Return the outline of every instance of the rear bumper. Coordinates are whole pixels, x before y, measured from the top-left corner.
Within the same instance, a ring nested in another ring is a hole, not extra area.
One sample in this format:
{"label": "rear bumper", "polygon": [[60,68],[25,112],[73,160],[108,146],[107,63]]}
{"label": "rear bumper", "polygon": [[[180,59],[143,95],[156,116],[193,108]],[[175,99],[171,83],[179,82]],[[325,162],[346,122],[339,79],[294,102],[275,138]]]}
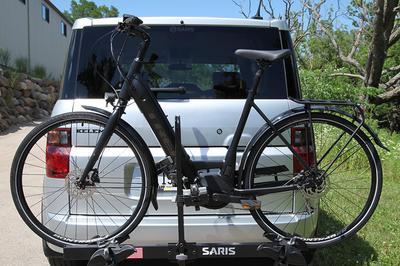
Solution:
{"label": "rear bumper", "polygon": [[[212,245],[203,243],[213,243],[213,245],[235,246],[236,245],[251,245],[264,243],[269,241],[263,235],[263,231],[256,223],[251,215],[247,214],[243,215],[189,215],[185,216],[185,236],[187,242],[202,243],[200,246]],[[125,243],[130,244],[143,249],[144,254],[143,258],[158,259],[164,259],[168,258],[168,253],[161,252],[162,250],[166,251],[169,245],[167,244],[177,243],[177,216],[146,216],[135,230],[131,233],[130,238]],[[305,221],[313,218],[310,216],[303,220],[293,219],[293,215],[281,216],[278,223],[285,223],[289,219],[295,221],[291,224],[294,226]],[[48,243],[48,249],[53,252],[47,252],[51,257],[58,253],[62,255],[63,249]],[[67,256],[71,257],[71,253]]]}

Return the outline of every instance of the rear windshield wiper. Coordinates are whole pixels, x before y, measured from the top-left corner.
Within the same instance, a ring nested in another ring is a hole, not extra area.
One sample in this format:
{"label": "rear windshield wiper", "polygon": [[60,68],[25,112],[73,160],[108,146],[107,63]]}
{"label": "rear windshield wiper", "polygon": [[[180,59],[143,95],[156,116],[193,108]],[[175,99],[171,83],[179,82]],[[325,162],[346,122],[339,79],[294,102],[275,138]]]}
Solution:
{"label": "rear windshield wiper", "polygon": [[159,93],[174,93],[185,94],[186,92],[186,88],[181,86],[179,87],[174,87],[156,88],[151,88],[151,91],[156,94]]}

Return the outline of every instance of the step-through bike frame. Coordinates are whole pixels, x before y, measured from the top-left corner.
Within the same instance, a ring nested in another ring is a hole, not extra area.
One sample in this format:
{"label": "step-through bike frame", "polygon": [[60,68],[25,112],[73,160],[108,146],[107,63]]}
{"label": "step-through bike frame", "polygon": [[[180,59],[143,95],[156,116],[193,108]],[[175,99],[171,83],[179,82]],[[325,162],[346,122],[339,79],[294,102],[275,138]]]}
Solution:
{"label": "step-through bike frame", "polygon": [[[176,157],[175,140],[175,134],[174,130],[153,93],[147,84],[140,78],[144,63],[144,58],[150,44],[150,36],[141,25],[125,25],[124,22],[120,24],[125,26],[125,33],[141,38],[142,40],[135,58],[131,64],[118,96],[118,102],[104,129],[88,162],[78,183],[84,189],[86,180],[90,178],[90,174],[95,170],[95,165],[104,148],[110,139],[124,112],[129,100],[133,98],[139,109],[143,114],[160,144],[166,155],[171,157],[174,162]],[[274,123],[264,114],[254,101],[258,92],[260,81],[264,72],[272,63],[262,60],[257,60],[258,69],[254,76],[253,87],[248,92],[241,116],[225,158],[224,162],[208,161],[192,161],[182,145],[180,146],[182,157],[182,173],[187,179],[189,184],[193,184],[197,176],[197,170],[217,168],[221,168],[219,179],[223,180],[225,186],[223,192],[229,194],[233,194],[253,196],[259,196],[272,193],[277,193],[296,189],[297,185],[288,185],[264,188],[250,189],[239,189],[241,177],[236,178],[237,171],[235,169],[237,148],[246,123],[252,108],[262,117],[270,128],[274,129]],[[285,137],[275,130],[285,145],[304,168],[305,172],[313,166],[308,165],[305,161],[293,148]],[[309,125],[311,134],[313,134],[313,127],[311,117],[311,102],[304,102],[304,110],[309,113]],[[351,103],[336,102],[332,102],[333,105],[355,105]],[[362,121],[353,134],[349,141],[364,124],[363,118]],[[314,143],[307,143],[307,147],[314,148]],[[320,101],[315,104],[323,104]],[[242,174],[239,170],[239,175]],[[314,142],[313,138],[310,139]]]}

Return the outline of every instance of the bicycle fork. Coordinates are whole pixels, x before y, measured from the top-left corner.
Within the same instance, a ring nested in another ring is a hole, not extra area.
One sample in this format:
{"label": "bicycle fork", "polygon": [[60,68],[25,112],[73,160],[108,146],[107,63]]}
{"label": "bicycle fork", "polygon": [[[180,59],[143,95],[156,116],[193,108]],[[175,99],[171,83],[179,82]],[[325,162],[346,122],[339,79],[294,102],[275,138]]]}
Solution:
{"label": "bicycle fork", "polygon": [[108,120],[106,125],[98,140],[90,158],[87,163],[82,175],[78,181],[77,180],[77,185],[82,188],[84,188],[86,184],[87,179],[95,176],[96,172],[95,165],[103,151],[110,139],[121,118],[124,113],[126,106],[127,101],[121,100]]}

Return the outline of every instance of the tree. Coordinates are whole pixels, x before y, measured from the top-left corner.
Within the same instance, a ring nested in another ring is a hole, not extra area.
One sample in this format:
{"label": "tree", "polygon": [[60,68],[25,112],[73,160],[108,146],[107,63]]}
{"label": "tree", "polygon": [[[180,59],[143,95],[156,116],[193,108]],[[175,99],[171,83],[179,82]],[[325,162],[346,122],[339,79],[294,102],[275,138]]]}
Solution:
{"label": "tree", "polygon": [[[275,1],[275,5],[278,1],[284,6],[284,10],[279,14],[275,9],[272,0],[262,1],[256,0],[257,3],[268,16],[272,19],[283,19],[287,21],[289,29],[293,34],[293,43],[295,48],[298,48],[305,40],[310,33],[310,29],[313,27],[312,23],[311,16],[308,15],[308,11],[304,4],[305,0],[297,1],[300,2],[300,8],[297,7],[294,0],[285,0]],[[240,9],[239,13],[243,15],[244,17],[249,18],[251,14],[252,8],[252,0],[240,0],[231,0]]]}
{"label": "tree", "polygon": [[[373,36],[371,44],[370,52],[366,68],[365,83],[367,86],[378,87],[380,84],[383,72],[386,57],[388,56],[389,50],[392,46],[396,44],[400,38],[400,23],[395,23],[399,8],[399,0],[377,0],[375,6],[374,13],[375,11],[375,18],[373,22]],[[397,73],[387,81],[384,85],[386,92],[370,99],[374,103],[379,104],[396,99],[400,99],[400,65],[394,66],[397,71]]]}
{"label": "tree", "polygon": [[[399,49],[392,49],[397,43],[400,38],[400,24],[398,19],[396,20],[399,10],[399,0],[377,0],[373,1],[353,0],[349,9],[348,16],[353,22],[353,43],[350,50],[346,51],[338,42],[335,33],[332,29],[333,20],[322,20],[319,9],[327,0],[323,0],[313,6],[307,2],[307,7],[310,11],[320,30],[326,34],[336,51],[338,58],[344,63],[350,67],[350,73],[334,73],[335,76],[344,76],[361,79],[366,87],[382,88],[386,90],[384,93],[370,97],[370,103],[379,104],[396,101],[400,98],[400,65],[395,65],[385,64],[386,60],[391,57],[393,52],[398,53]],[[368,53],[366,58],[357,58],[357,54],[362,50],[362,46],[367,47]],[[383,79],[384,74],[389,74]]]}
{"label": "tree", "polygon": [[64,11],[64,15],[73,23],[76,19],[86,17],[98,18],[109,17],[116,17],[120,14],[117,8],[113,6],[108,7],[104,5],[97,6],[94,2],[86,0],[71,0],[71,7],[69,11]]}
{"label": "tree", "polygon": [[[298,56],[301,67],[312,70],[321,68],[331,72],[331,77],[347,77],[356,87],[364,86],[364,97],[371,103],[377,105],[390,102],[393,112],[387,112],[386,118],[390,125],[396,124],[400,125],[400,19],[399,17],[400,11],[399,0],[352,0],[344,11],[337,0],[337,7],[328,6],[334,1],[324,0],[300,0],[295,6],[293,0],[281,0],[285,8],[284,15],[279,17],[286,19],[294,36]],[[274,18],[276,13],[271,0],[261,1],[265,12]],[[390,115],[397,112],[397,116]],[[400,126],[396,126],[396,129],[400,130]]]}

